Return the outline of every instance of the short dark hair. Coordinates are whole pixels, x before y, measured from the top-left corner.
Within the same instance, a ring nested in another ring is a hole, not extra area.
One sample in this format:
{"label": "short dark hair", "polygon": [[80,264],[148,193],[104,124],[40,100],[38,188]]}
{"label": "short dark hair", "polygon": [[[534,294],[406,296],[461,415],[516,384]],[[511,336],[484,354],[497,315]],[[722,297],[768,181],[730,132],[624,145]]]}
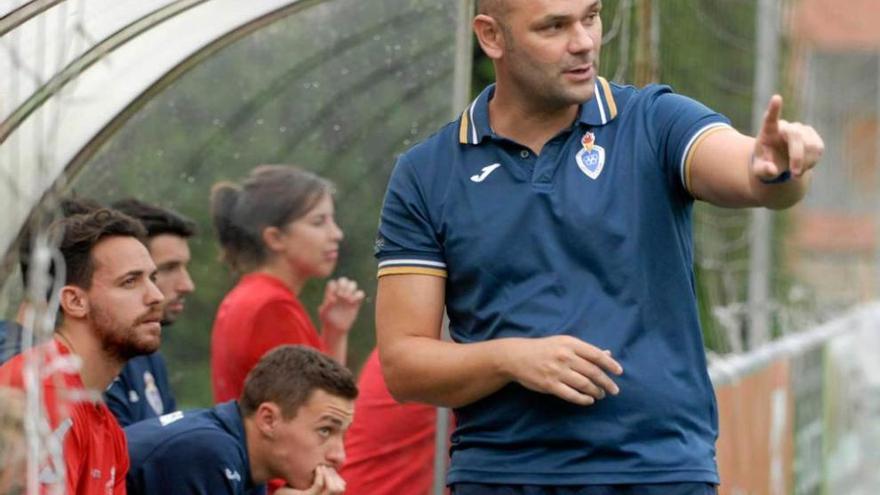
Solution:
{"label": "short dark hair", "polygon": [[50,228],[50,233],[57,243],[64,260],[66,270],[65,283],[87,289],[91,287],[91,280],[94,269],[93,248],[103,239],[116,236],[134,237],[146,246],[146,231],[140,222],[116,210],[103,208],[87,213],[79,214],[58,220]]}
{"label": "short dark hair", "polygon": [[358,391],[353,375],[348,369],[315,349],[299,345],[282,345],[264,355],[253,369],[248,373],[239,402],[243,417],[251,417],[262,403],[271,402],[279,405],[284,419],[292,419],[297,413],[299,408],[308,401],[313,391],[322,390],[332,395],[352,400],[357,397]]}
{"label": "short dark hair", "polygon": [[[61,218],[66,218],[73,215],[86,213],[103,208],[101,204],[95,200],[88,198],[72,196],[61,198],[57,206],[55,216],[60,215]],[[21,237],[21,241],[19,245],[19,262],[23,284],[26,288],[30,282],[28,278],[33,245],[33,237],[39,227],[39,220],[33,220],[30,225],[26,227]]]}
{"label": "short dark hair", "polygon": [[307,214],[325,195],[333,193],[333,186],[331,182],[311,172],[289,165],[262,165],[254,168],[241,185],[225,181],[214,184],[211,193],[211,209],[213,222],[222,251],[222,260],[235,272],[242,273],[255,269],[266,261],[269,254],[262,237],[263,229],[272,226],[281,228]]}
{"label": "short dark hair", "polygon": [[196,232],[196,226],[195,222],[175,211],[147,203],[134,198],[128,198],[115,202],[111,206],[115,209],[140,221],[146,229],[149,238],[164,234],[171,234],[185,238],[192,237]]}

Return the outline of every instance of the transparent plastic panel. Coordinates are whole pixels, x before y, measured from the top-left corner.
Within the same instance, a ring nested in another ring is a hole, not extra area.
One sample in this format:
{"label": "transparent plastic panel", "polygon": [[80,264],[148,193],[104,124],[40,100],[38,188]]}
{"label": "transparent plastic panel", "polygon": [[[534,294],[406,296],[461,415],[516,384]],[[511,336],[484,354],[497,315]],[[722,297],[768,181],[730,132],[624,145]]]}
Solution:
{"label": "transparent plastic panel", "polygon": [[[210,404],[209,351],[210,331],[216,307],[235,280],[218,261],[218,248],[210,225],[209,196],[211,184],[224,179],[239,180],[258,164],[295,164],[331,179],[337,185],[336,218],[346,235],[335,276],[347,276],[358,281],[369,294],[350,339],[350,364],[356,369],[374,344],[373,306],[375,263],[372,253],[380,206],[395,156],[445,123],[457,112],[451,106],[455,45],[455,3],[423,0],[388,0],[367,2],[344,0],[315,4],[255,32],[217,52],[152,99],[108,141],[71,181],[73,192],[107,202],[130,196],[177,210],[199,222],[200,233],[190,242],[193,256],[191,271],[197,287],[180,319],[164,333],[163,350],[168,359],[174,388],[183,407]],[[306,286],[302,300],[311,312],[319,304],[324,282],[316,280]]]}

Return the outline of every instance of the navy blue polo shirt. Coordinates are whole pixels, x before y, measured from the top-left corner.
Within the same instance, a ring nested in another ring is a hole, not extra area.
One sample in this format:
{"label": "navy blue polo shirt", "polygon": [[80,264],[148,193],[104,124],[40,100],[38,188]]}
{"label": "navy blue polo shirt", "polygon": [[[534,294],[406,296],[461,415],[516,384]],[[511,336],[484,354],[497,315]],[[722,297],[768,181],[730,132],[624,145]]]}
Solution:
{"label": "navy blue polo shirt", "polygon": [[691,217],[693,198],[688,189],[689,160],[700,139],[717,129],[730,128],[726,118],[659,84],[640,89],[597,81],[595,96],[583,104],[574,123],[547,142],[539,156],[519,144],[492,132],[487,109],[495,87],[486,88],[458,119],[401,156],[391,176],[382,212],[376,247],[380,276],[417,273],[446,277],[446,302],[451,338],[462,344],[508,337],[542,337],[567,333],[613,353],[626,372],[616,379],[621,393],[583,407],[512,384],[456,411],[457,427],[452,439],[449,482],[555,485],[623,484],[681,482],[718,482],[715,455],[717,416],[714,394],[707,372],[695,294]]}
{"label": "navy blue polo shirt", "polygon": [[107,405],[122,427],[147,419],[156,417],[176,410],[176,403],[170,387],[166,364],[163,356],[158,351],[148,355],[138,356],[129,360],[104,394]]}
{"label": "navy blue polo shirt", "polygon": [[130,458],[130,469],[126,479],[128,495],[181,494],[216,494],[255,495],[264,493],[263,485],[254,486],[251,476],[243,421],[237,403],[230,401],[208,409],[183,412],[179,411],[137,423],[125,428]]}

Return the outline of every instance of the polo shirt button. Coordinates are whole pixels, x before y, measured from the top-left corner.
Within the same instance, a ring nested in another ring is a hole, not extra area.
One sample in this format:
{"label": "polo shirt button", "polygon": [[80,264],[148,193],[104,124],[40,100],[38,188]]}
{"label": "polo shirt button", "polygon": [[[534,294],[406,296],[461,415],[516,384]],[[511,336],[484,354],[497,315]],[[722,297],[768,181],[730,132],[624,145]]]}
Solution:
{"label": "polo shirt button", "polygon": [[528,158],[530,154],[529,151],[525,150],[523,150],[520,152],[520,156],[523,158]]}

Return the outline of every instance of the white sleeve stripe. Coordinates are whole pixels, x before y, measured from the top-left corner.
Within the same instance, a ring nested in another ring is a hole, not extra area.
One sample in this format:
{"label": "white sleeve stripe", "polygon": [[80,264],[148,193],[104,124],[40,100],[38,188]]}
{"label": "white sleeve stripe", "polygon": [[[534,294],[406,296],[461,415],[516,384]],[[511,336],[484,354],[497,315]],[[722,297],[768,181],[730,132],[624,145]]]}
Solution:
{"label": "white sleeve stripe", "polygon": [[597,81],[594,86],[594,93],[597,105],[599,110],[602,123],[604,126],[607,122],[607,119],[604,107],[602,101],[601,93],[601,89]]}
{"label": "white sleeve stripe", "polygon": [[413,266],[426,266],[440,268],[446,268],[446,264],[442,262],[433,261],[417,259],[394,259],[392,260],[386,260],[379,263],[377,267],[382,268],[392,266],[404,265]]}
{"label": "white sleeve stripe", "polygon": [[722,122],[714,122],[703,127],[692,135],[685,148],[680,159],[680,179],[684,188],[687,189],[685,170],[686,162],[692,147],[699,137],[709,130],[722,127],[731,127],[730,125]]}

